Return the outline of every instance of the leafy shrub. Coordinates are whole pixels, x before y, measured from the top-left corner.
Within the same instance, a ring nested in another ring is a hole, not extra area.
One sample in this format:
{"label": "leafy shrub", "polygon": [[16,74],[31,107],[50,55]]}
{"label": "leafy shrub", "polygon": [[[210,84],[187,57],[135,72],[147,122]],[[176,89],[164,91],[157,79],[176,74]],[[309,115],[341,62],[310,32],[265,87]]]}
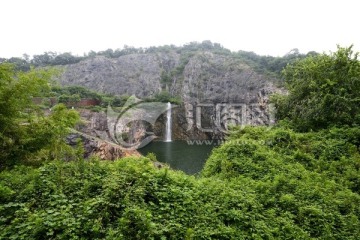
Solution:
{"label": "leafy shrub", "polygon": [[322,54],[314,56],[310,56],[304,59],[295,62],[284,69],[283,74],[289,94],[287,95],[276,96],[272,99],[278,108],[277,117],[280,119],[288,119],[294,128],[301,131],[317,130],[327,128],[333,126],[358,126],[360,118],[359,98],[360,84],[360,63],[358,59],[358,53],[354,53],[351,46],[347,48],[338,47],[337,52],[330,54]]}
{"label": "leafy shrub", "polygon": [[[264,211],[277,217],[270,220],[276,222],[274,229],[279,229],[279,219],[283,220],[292,226],[292,231],[299,231],[299,238],[318,238],[327,239],[331,238],[340,239],[352,238],[359,234],[360,228],[355,227],[354,223],[358,224],[360,219],[359,211],[356,207],[360,200],[359,191],[359,180],[360,158],[358,150],[358,129],[354,128],[339,129],[335,128],[319,132],[297,133],[289,129],[277,128],[268,129],[262,127],[255,128],[233,129],[233,133],[225,144],[215,149],[206,164],[202,173],[202,177],[215,177],[229,181],[241,181],[255,191],[257,201],[264,207]],[[283,234],[288,230],[284,229],[280,231],[275,231],[273,236],[280,238],[286,238]]]}
{"label": "leafy shrub", "polygon": [[[360,233],[359,225],[360,199],[358,193],[354,192],[341,183],[340,179],[328,177],[327,172],[310,171],[306,166],[289,157],[281,158],[288,152],[280,153],[260,140],[261,145],[251,139],[238,149],[235,141],[229,142],[214,150],[203,172],[203,177],[198,178],[164,168],[160,169],[154,168],[152,161],[146,158],[128,158],[113,162],[106,162],[77,160],[72,162],[54,161],[37,169],[21,166],[0,173],[0,230],[0,238],[33,239],[74,239],[78,238],[93,239],[307,239],[311,238],[332,239],[355,239]],[[275,135],[255,129],[244,129],[242,134],[267,137]],[[304,142],[304,137],[290,132],[295,146],[299,146],[297,142],[300,137]]]}
{"label": "leafy shrub", "polygon": [[76,111],[68,110],[61,104],[53,108],[51,113],[47,116],[34,104],[32,100],[34,96],[46,96],[49,92],[49,82],[51,78],[56,72],[49,70],[32,70],[28,72],[15,72],[14,66],[6,64],[0,64],[0,163],[0,169],[12,166],[19,163],[26,163],[37,164],[47,160],[62,156],[69,152],[64,150],[69,149],[64,140],[69,128],[75,125],[79,117]]}

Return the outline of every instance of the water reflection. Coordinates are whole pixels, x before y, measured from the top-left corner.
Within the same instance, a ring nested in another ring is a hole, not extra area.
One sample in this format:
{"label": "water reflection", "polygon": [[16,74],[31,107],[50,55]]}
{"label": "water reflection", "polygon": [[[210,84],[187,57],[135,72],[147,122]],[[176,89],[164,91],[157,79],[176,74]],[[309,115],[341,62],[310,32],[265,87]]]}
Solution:
{"label": "water reflection", "polygon": [[202,169],[206,160],[209,156],[213,147],[208,145],[190,145],[185,141],[179,141],[167,142],[157,141],[149,144],[143,148],[139,149],[139,152],[145,155],[150,152],[152,152],[156,154],[158,161],[169,164],[172,169],[181,170],[188,174],[194,174],[199,173]]}

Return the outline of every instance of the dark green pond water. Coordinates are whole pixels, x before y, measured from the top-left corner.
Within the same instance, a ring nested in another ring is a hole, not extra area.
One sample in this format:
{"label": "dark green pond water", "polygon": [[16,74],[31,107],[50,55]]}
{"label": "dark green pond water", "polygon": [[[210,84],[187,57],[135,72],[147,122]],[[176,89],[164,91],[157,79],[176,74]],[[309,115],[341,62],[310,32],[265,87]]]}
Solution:
{"label": "dark green pond water", "polygon": [[145,155],[150,152],[156,154],[158,161],[169,164],[172,169],[181,170],[188,174],[194,174],[199,173],[202,169],[214,146],[205,145],[191,145],[184,141],[175,141],[169,142],[155,141],[142,148],[137,150],[142,154]]}

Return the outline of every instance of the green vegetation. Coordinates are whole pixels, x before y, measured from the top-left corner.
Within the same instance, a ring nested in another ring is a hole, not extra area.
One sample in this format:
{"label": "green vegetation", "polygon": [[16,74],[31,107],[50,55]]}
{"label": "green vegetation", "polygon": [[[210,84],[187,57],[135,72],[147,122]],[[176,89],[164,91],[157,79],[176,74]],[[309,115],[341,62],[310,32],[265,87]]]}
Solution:
{"label": "green vegetation", "polygon": [[59,103],[68,104],[75,104],[81,100],[82,99],[88,99],[86,98],[97,100],[100,102],[102,101],[102,95],[83,87],[78,86],[74,86],[60,87],[56,86],[52,87],[51,92],[52,96],[58,97],[57,98]]}
{"label": "green vegetation", "polygon": [[358,126],[360,122],[360,63],[358,59],[358,53],[353,54],[352,47],[346,48],[338,47],[338,51],[329,55],[323,54],[309,57],[286,67],[283,73],[286,81],[286,86],[289,91],[289,95],[285,96],[278,96],[275,100],[278,110],[278,119],[288,119],[294,128],[303,131],[322,129],[331,126],[340,126],[347,125]]}
{"label": "green vegetation", "polygon": [[0,210],[3,217],[1,221],[1,237],[5,238],[28,239],[73,239],[77,238],[90,239],[213,239],[238,237],[237,240],[250,235],[267,236],[268,227],[260,214],[261,207],[254,198],[255,196],[248,187],[222,181],[208,179],[198,180],[183,173],[171,171],[167,169],[156,170],[150,161],[144,158],[124,159],[115,163],[83,162],[74,162],[70,163],[56,162],[51,163],[38,169],[31,169],[22,167],[0,174],[1,190],[1,200],[5,203]]}
{"label": "green vegetation", "polygon": [[50,90],[49,81],[54,73],[53,71],[36,70],[32,70],[28,72],[15,72],[13,65],[4,64],[0,64],[0,157],[0,170],[18,163],[30,163],[34,164],[40,161],[52,159],[60,157],[65,153],[64,149],[70,148],[65,143],[63,139],[68,132],[67,128],[73,126],[79,118],[77,112],[66,109],[64,105],[59,105],[54,107],[51,113],[47,117],[32,101],[32,97],[40,97],[48,95]]}
{"label": "green vegetation", "polygon": [[[64,161],[65,155],[56,155],[57,160],[46,163],[39,167],[25,166],[20,161],[15,167],[0,171],[0,238],[5,239],[355,239],[360,237],[360,130],[357,117],[357,105],[359,77],[357,54],[353,55],[351,48],[340,48],[336,53],[329,55],[310,56],[287,67],[284,72],[289,90],[289,95],[273,98],[279,109],[280,123],[273,127],[234,127],[224,144],[214,149],[199,177],[190,176],[164,167],[160,169],[153,166],[157,156],[151,154],[147,157],[127,158],[112,162],[101,162],[95,159],[85,160],[80,157],[73,157],[73,161]],[[17,82],[12,77],[12,72],[1,65],[0,79]],[[2,84],[0,90],[0,104],[4,101],[8,89],[15,84]],[[11,128],[11,121],[7,121],[6,111],[1,111],[1,120]],[[63,114],[57,114],[55,118],[65,127],[67,123]],[[12,119],[19,119],[18,112],[27,112],[22,108],[14,108]],[[330,112],[324,122],[320,114],[328,114],[323,110],[327,105]],[[38,135],[38,141],[44,140],[44,135]],[[345,108],[336,108],[338,102]]]}
{"label": "green vegetation", "polygon": [[[122,107],[126,102],[130,96],[126,95],[119,96],[115,95],[105,94],[99,93],[80,86],[71,86],[63,87],[55,86],[51,88],[50,96],[57,97],[59,103],[63,103],[65,104],[70,103],[74,103],[78,102],[82,99],[86,99],[86,98],[98,100],[101,104],[99,106],[91,107],[90,109],[97,111],[105,110],[109,105],[112,107]],[[178,97],[171,96],[168,91],[163,91],[151,97],[144,99],[144,101],[155,102],[170,102],[174,104],[180,104],[182,100]]]}
{"label": "green vegetation", "polygon": [[162,102],[166,103],[169,102],[175,104],[181,104],[182,101],[181,101],[180,97],[175,97],[171,96],[171,94],[167,91],[163,91],[157,94],[153,97],[145,99],[145,101],[154,102]]}
{"label": "green vegetation", "polygon": [[203,177],[214,177],[230,181],[238,182],[247,186],[255,192],[257,203],[264,207],[262,214],[269,220],[267,224],[274,223],[273,230],[277,229],[271,236],[282,239],[355,239],[360,233],[359,223],[360,219],[359,211],[360,191],[360,159],[359,152],[360,128],[328,129],[320,132],[302,133],[297,133],[292,130],[279,127],[270,130],[264,127],[257,127],[234,131],[226,143],[220,147],[214,150],[203,171]]}
{"label": "green vegetation", "polygon": [[55,86],[51,88],[51,96],[57,97],[59,103],[63,103],[65,104],[70,103],[74,103],[78,102],[82,99],[92,99],[100,101],[100,106],[96,106],[91,108],[97,111],[103,110],[109,105],[113,107],[120,107],[124,105],[129,97],[130,96],[124,95],[120,96],[100,93],[91,90],[80,86],[69,86],[63,87]]}
{"label": "green vegetation", "polygon": [[332,129],[317,133],[298,133],[281,128],[275,128],[268,131],[261,127],[245,129],[234,133],[227,143],[215,150],[207,163],[201,178],[197,178],[165,168],[158,170],[148,158],[130,158],[115,162],[85,161],[81,160],[70,162],[56,161],[37,169],[20,167],[0,173],[0,198],[4,204],[0,207],[1,215],[2,238],[31,239],[53,238],[58,239],[80,238],[105,239],[281,239],[355,239],[360,233],[360,215],[359,176],[360,160],[357,148],[360,138],[360,129]]}

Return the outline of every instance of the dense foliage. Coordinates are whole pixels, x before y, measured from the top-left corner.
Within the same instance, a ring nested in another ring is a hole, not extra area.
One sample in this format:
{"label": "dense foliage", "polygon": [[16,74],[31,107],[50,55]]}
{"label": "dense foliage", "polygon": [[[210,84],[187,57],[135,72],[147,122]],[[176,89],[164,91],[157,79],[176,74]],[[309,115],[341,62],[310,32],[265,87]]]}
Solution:
{"label": "dense foliage", "polygon": [[82,99],[93,99],[99,101],[99,106],[105,108],[109,105],[113,107],[120,107],[125,104],[129,97],[128,95],[124,95],[120,96],[108,94],[100,93],[94,91],[80,86],[67,86],[63,87],[57,86],[52,86],[50,95],[57,98],[58,102],[66,104],[79,102]]}
{"label": "dense foliage", "polygon": [[280,77],[281,71],[289,64],[291,64],[298,60],[303,59],[309,56],[314,56],[319,55],[315,52],[311,52],[304,54],[299,53],[298,49],[293,49],[287,54],[282,57],[264,56],[260,56],[253,52],[242,51],[238,51],[235,55],[237,58],[244,59],[244,61],[255,69],[255,71],[262,73],[270,74],[276,77]]}
{"label": "dense foliage", "polygon": [[322,129],[330,126],[359,125],[360,121],[360,63],[358,59],[358,53],[352,52],[352,47],[344,48],[338,47],[338,51],[331,54],[324,54],[308,57],[293,64],[286,67],[283,73],[286,81],[286,86],[289,92],[288,96],[278,96],[275,101],[278,109],[278,119],[288,119],[296,129],[303,131]]}
{"label": "dense foliage", "polygon": [[5,171],[0,174],[1,225],[1,237],[17,239],[168,239],[356,239],[360,234],[360,183],[359,179],[360,159],[358,151],[360,136],[360,130],[356,128],[328,130],[316,133],[297,133],[291,130],[280,128],[267,129],[259,127],[234,132],[229,140],[222,146],[214,150],[206,165],[201,178],[197,178],[165,168],[157,169],[148,158],[130,158],[112,162],[85,161],[81,160],[70,162],[57,161],[36,169],[20,166],[10,171]]}
{"label": "dense foliage", "polygon": [[71,86],[63,87],[55,86],[51,88],[52,94],[52,95],[57,97],[59,102],[62,103],[77,102],[84,98],[86,98],[95,99],[100,101],[102,100],[102,96],[100,94],[80,86]]}
{"label": "dense foliage", "polygon": [[[359,153],[360,141],[360,128],[333,128],[324,130],[317,132],[297,133],[292,130],[281,127],[277,127],[270,130],[265,127],[239,129],[231,134],[226,144],[215,150],[209,159],[203,173],[204,176],[217,175],[232,177],[240,175],[246,175],[252,178],[268,178],[267,174],[273,175],[283,171],[285,167],[289,166],[294,167],[294,164],[308,171],[314,172],[325,175],[327,179],[332,180],[348,188],[356,193],[360,194],[360,157]],[[279,165],[283,166],[280,168],[274,168],[274,172],[267,172],[271,167]],[[228,156],[233,151],[233,155]]]}
{"label": "dense foliage", "polygon": [[0,198],[3,203],[0,209],[2,218],[0,220],[2,238],[13,239],[193,239],[229,239],[233,238],[240,239],[252,236],[264,237],[271,236],[271,229],[261,213],[262,207],[255,199],[253,192],[249,187],[223,181],[207,179],[198,180],[183,173],[171,171],[167,169],[156,170],[148,159],[124,159],[115,163],[107,162],[74,162],[70,163],[54,162],[38,169],[32,169],[20,167],[9,172],[0,173]]}
{"label": "dense foliage", "polygon": [[[360,159],[359,150],[360,128],[331,129],[315,133],[297,133],[291,130],[282,128],[274,128],[269,130],[264,127],[256,128],[246,128],[233,133],[227,143],[214,150],[207,162],[203,172],[204,177],[215,176],[220,179],[239,182],[248,186],[255,191],[257,201],[264,207],[264,213],[271,213],[277,217],[272,220],[277,222],[276,228],[283,234],[292,233],[281,237],[289,239],[294,232],[300,233],[295,239],[309,238],[332,239],[356,239],[360,234],[360,214],[359,210],[360,192]],[[278,218],[285,221],[280,223]]]}
{"label": "dense foliage", "polygon": [[61,156],[64,148],[68,148],[63,139],[68,132],[67,128],[72,126],[78,121],[78,115],[75,111],[67,110],[64,105],[59,105],[53,108],[51,113],[45,115],[32,101],[33,97],[46,96],[50,90],[49,81],[54,73],[49,70],[33,70],[26,72],[15,72],[13,65],[4,64],[0,64],[0,169],[13,165],[19,162],[35,162],[39,160],[52,159]]}
{"label": "dense foliage", "polygon": [[144,101],[153,102],[162,102],[166,103],[169,102],[175,104],[181,104],[181,102],[182,102],[180,97],[176,97],[172,96],[171,95],[168,91],[161,91],[160,93],[156,94],[152,97],[151,97],[144,99]]}

